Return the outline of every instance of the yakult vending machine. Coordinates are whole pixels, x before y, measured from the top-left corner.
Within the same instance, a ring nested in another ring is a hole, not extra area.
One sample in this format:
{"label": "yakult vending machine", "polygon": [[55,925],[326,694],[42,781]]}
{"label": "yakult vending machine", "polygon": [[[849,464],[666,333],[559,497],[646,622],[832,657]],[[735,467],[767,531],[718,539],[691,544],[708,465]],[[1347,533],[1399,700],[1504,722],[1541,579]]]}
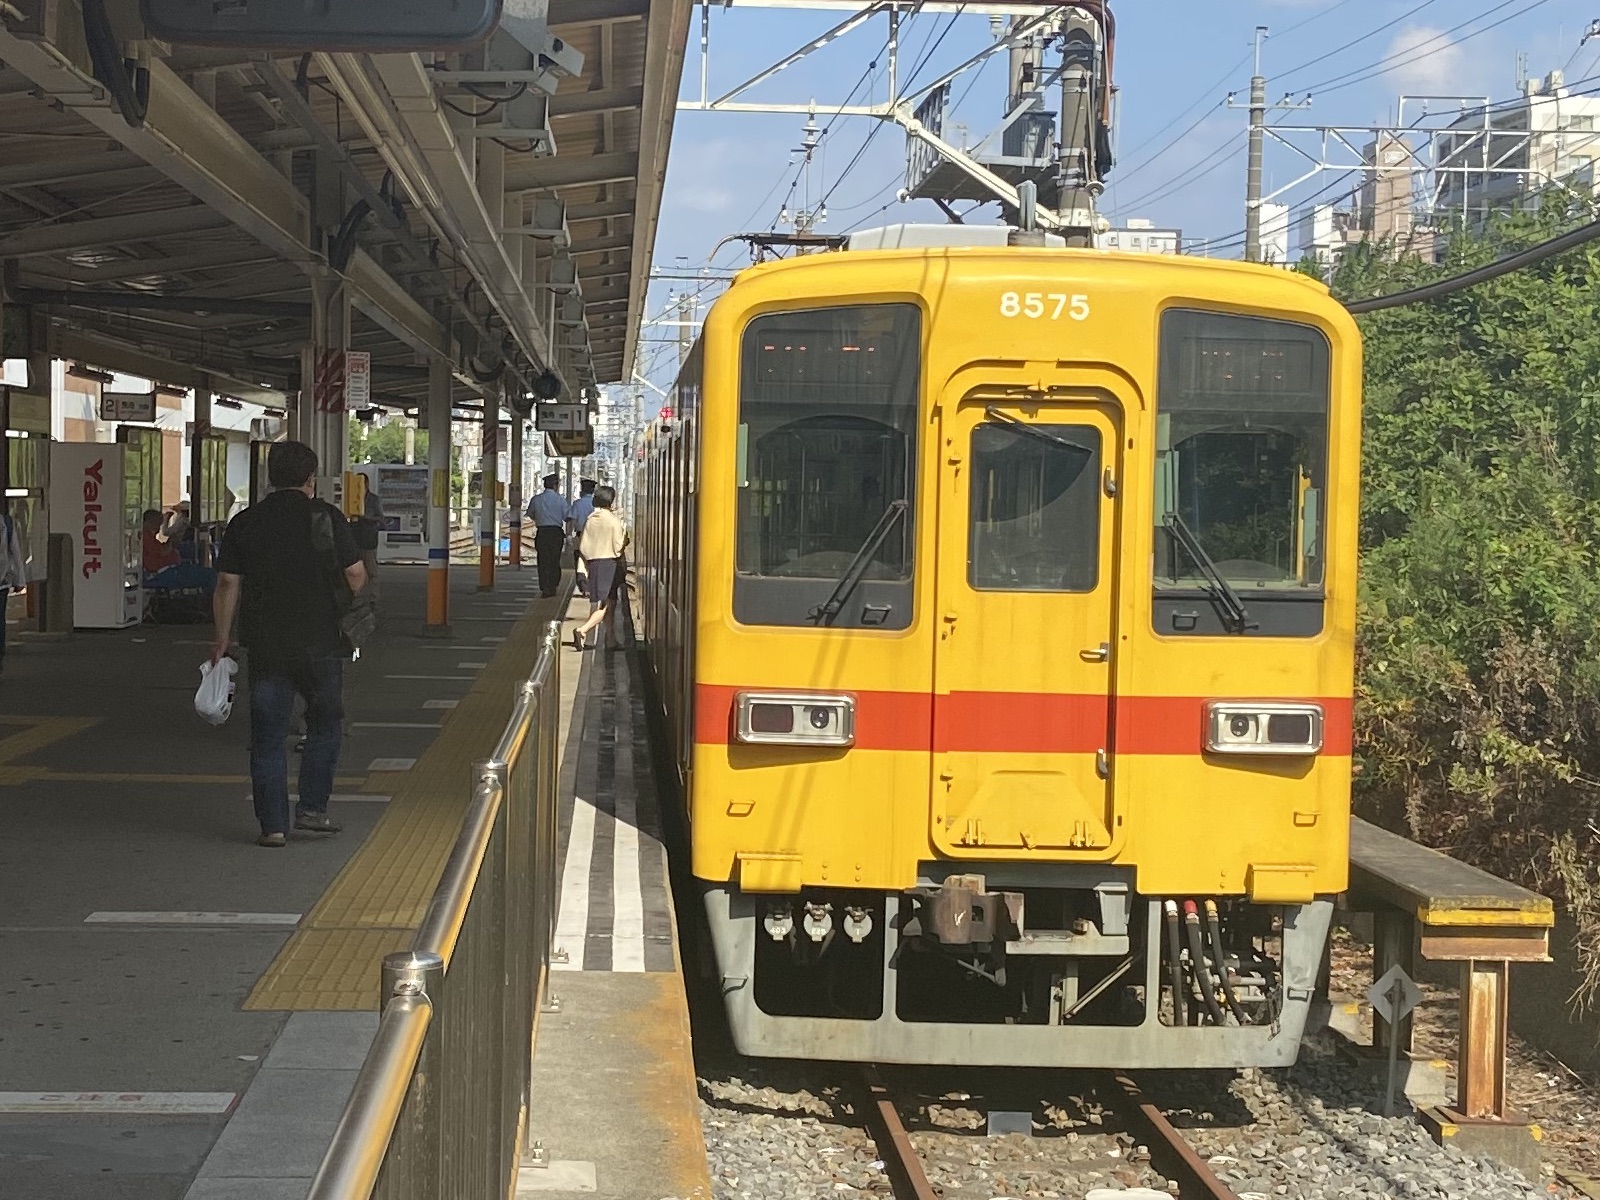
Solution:
{"label": "yakult vending machine", "polygon": [[80,628],[121,628],[140,623],[143,613],[141,516],[145,508],[159,508],[161,488],[161,444],[158,430],[122,427],[117,444],[60,442],[51,444],[49,515],[52,533],[70,535],[73,547],[74,626]]}

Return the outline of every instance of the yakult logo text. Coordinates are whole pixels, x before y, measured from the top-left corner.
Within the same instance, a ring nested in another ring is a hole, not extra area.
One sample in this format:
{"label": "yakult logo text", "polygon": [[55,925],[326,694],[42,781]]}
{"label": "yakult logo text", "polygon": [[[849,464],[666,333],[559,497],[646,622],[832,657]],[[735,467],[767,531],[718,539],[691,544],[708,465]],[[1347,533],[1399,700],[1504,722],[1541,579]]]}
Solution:
{"label": "yakult logo text", "polygon": [[100,516],[104,506],[98,501],[102,485],[103,458],[85,469],[83,487],[84,509],[83,532],[83,561],[81,571],[84,579],[88,579],[102,568],[102,549],[99,539]]}

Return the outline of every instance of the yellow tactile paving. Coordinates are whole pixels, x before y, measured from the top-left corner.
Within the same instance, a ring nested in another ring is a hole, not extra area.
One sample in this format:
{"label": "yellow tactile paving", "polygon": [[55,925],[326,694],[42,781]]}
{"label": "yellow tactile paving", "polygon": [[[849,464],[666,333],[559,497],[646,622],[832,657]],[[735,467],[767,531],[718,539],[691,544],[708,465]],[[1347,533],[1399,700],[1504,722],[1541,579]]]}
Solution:
{"label": "yellow tactile paving", "polygon": [[246,1010],[375,1010],[378,1006],[378,965],[384,953],[407,948],[436,885],[470,799],[473,764],[489,756],[511,713],[517,684],[532,671],[545,625],[556,615],[556,601],[541,600],[513,627],[466,697],[450,713],[437,737],[409,772],[372,776],[367,788],[392,796],[379,823],[304,920],[245,1002]]}
{"label": "yellow tactile paving", "polygon": [[[354,1010],[375,1008],[380,984],[380,962],[387,953],[408,949],[415,929],[400,929],[305,929],[292,938],[259,982],[246,1008],[294,1008],[298,1010]],[[256,1004],[256,995],[263,995],[275,1001]],[[279,995],[288,997],[293,1003],[275,1003]]]}

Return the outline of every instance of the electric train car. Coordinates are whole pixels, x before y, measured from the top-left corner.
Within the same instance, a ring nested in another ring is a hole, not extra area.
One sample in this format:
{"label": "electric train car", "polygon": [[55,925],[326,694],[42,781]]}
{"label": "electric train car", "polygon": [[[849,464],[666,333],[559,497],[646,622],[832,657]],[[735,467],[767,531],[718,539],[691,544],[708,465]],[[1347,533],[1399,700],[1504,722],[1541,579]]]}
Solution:
{"label": "electric train car", "polygon": [[734,1041],[748,1055],[893,1062],[1136,1068],[1280,1065],[1295,1061],[1325,948],[1334,896],[1346,886],[1351,765],[1361,359],[1355,322],[1318,282],[1292,272],[1234,263],[1024,245],[997,226],[993,245],[948,246],[951,231],[896,227],[843,248],[748,268],[715,304],[636,466],[636,562],[647,647],[684,787],[693,863]]}

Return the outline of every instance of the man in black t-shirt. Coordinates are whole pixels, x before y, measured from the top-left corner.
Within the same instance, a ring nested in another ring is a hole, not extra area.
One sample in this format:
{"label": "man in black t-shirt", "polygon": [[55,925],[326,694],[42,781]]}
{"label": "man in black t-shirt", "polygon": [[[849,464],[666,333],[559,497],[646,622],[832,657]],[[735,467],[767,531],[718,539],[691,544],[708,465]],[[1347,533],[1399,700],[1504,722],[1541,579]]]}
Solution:
{"label": "man in black t-shirt", "polygon": [[[341,743],[343,669],[348,653],[340,628],[340,598],[336,592],[339,571],[353,593],[367,582],[361,556],[345,518],[338,510],[313,497],[318,456],[302,442],[273,444],[267,460],[272,493],[234,518],[226,529],[219,558],[212,662],[227,654],[235,612],[239,615],[240,641],[247,652],[251,721],[250,762],[254,803],[263,847],[285,846],[291,822],[286,744],[297,692],[305,702],[306,739],[299,774],[299,801],[293,814],[293,828],[324,834],[340,831],[327,812]],[[329,518],[333,553],[316,548],[312,523],[319,513]]]}

